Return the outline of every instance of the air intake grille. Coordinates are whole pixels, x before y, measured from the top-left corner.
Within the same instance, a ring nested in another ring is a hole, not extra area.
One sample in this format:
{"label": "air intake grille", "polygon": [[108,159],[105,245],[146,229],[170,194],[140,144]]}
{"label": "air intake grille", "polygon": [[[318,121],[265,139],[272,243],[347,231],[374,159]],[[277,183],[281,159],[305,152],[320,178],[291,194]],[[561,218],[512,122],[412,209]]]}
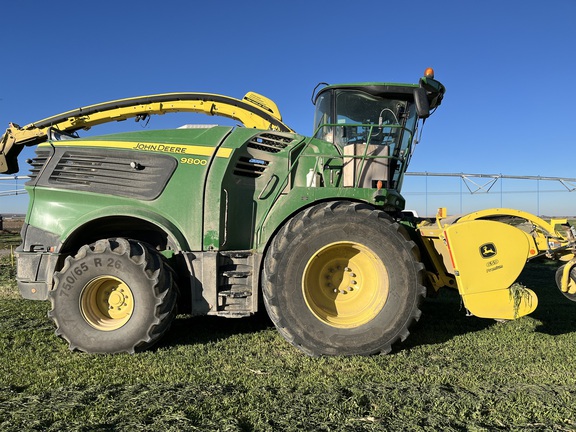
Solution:
{"label": "air intake grille", "polygon": [[131,168],[130,162],[125,159],[108,157],[101,155],[93,155],[80,152],[65,152],[54,169],[50,177],[50,181],[54,183],[90,185],[93,184],[104,184],[117,185],[122,182],[127,182],[131,183],[131,187],[140,187],[145,180],[143,173]]}
{"label": "air intake grille", "polygon": [[36,150],[36,157],[27,161],[31,165],[29,177],[30,176],[29,184],[35,180],[43,166],[44,166],[50,154],[50,150]]}
{"label": "air intake grille", "polygon": [[258,178],[265,172],[266,168],[269,164],[269,162],[260,159],[245,157],[240,157],[238,162],[235,167],[234,174],[236,175],[248,177],[253,178]]}
{"label": "air intake grille", "polygon": [[105,151],[91,149],[89,150],[78,150],[58,151],[46,172],[47,177],[43,175],[38,185],[128,197],[145,200],[152,200],[159,196],[169,180],[177,165],[177,161],[173,158],[168,156],[116,151],[110,149]]}
{"label": "air intake grille", "polygon": [[289,145],[293,140],[293,138],[275,134],[269,133],[263,133],[254,137],[248,142],[247,146],[258,150],[267,152],[272,153],[277,153]]}

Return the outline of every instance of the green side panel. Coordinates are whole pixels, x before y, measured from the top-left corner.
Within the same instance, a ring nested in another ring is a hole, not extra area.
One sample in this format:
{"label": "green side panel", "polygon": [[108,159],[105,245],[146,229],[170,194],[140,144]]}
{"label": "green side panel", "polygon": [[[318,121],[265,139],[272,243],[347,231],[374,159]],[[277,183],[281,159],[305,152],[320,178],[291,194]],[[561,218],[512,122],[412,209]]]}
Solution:
{"label": "green side panel", "polygon": [[305,138],[295,134],[249,129],[237,129],[225,140],[222,149],[230,148],[234,150],[229,160],[215,159],[209,173],[207,184],[205,201],[204,248],[208,250],[214,249],[233,250],[254,248],[256,228],[269,207],[273,205],[275,197],[287,186],[289,163],[288,155],[293,148]]}
{"label": "green side panel", "polygon": [[183,228],[171,214],[159,211],[159,207],[173,205],[170,199],[162,198],[155,203],[81,192],[42,188],[36,188],[35,197],[32,209],[29,213],[27,222],[36,227],[57,234],[63,242],[77,229],[88,223],[96,220],[114,216],[124,216],[142,219],[161,227],[184,249],[188,249],[187,244],[191,238],[185,236]]}
{"label": "green side panel", "polygon": [[204,250],[216,250],[263,249],[274,232],[293,214],[317,202],[339,199],[366,202],[387,209],[404,209],[404,199],[395,191],[382,190],[378,193],[372,188],[344,187],[343,170],[345,159],[338,147],[330,143],[293,134],[245,129],[236,129],[225,141],[221,148],[234,148],[230,160],[215,159],[208,175],[204,205],[206,210],[204,222]]}
{"label": "green side panel", "polygon": [[[212,161],[220,159],[227,162],[230,152],[219,153],[215,149],[231,131],[231,127],[215,127],[208,129],[181,129],[165,131],[145,131],[66,141],[53,142],[57,149],[56,153],[72,153],[71,160],[83,159],[106,149],[126,157],[118,157],[122,166],[144,159],[138,155],[144,154],[148,157],[173,157],[176,161],[176,168],[162,192],[157,198],[149,200],[118,196],[111,192],[107,194],[90,192],[97,187],[88,185],[84,190],[66,190],[59,175],[70,169],[70,165],[58,166],[57,161],[49,161],[43,174],[33,182],[42,185],[27,187],[31,197],[28,219],[28,223],[44,230],[57,234],[63,241],[79,227],[90,221],[111,216],[125,216],[141,218],[162,227],[186,250],[200,250],[202,246],[203,193],[208,169]],[[98,175],[98,168],[96,164],[92,169]]]}
{"label": "green side panel", "polygon": [[[63,241],[85,224],[109,217],[123,216],[140,218],[156,225],[166,231],[181,249],[191,251],[264,249],[270,238],[289,217],[314,203],[338,199],[367,202],[388,210],[403,209],[405,200],[395,191],[348,187],[344,182],[345,163],[351,164],[350,157],[343,155],[340,148],[331,143],[290,133],[243,128],[215,127],[207,129],[189,129],[135,132],[75,140],[53,142],[55,150],[49,145],[39,145],[38,160],[46,160],[40,175],[32,180],[28,188],[31,199],[28,222],[35,227],[58,235]],[[153,172],[161,179],[160,185],[149,183]],[[130,192],[130,182],[134,182],[134,193]],[[162,177],[163,168],[170,172]],[[147,190],[142,190],[141,177]]]}

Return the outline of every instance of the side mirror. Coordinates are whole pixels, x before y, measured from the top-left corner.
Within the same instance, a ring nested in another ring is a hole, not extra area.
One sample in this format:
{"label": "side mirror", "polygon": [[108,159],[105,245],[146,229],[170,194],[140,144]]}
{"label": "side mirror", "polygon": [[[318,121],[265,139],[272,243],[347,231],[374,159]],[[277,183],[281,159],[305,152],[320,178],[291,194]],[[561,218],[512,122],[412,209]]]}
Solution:
{"label": "side mirror", "polygon": [[416,107],[417,114],[419,118],[425,119],[425,118],[429,117],[430,113],[430,108],[426,90],[421,87],[414,89],[414,99]]}

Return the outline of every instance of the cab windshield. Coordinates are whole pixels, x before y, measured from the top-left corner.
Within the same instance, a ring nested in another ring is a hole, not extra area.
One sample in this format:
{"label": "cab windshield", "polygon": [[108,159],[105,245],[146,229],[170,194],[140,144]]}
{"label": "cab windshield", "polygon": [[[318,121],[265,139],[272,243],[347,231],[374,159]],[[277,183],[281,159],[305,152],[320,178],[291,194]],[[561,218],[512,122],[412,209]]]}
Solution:
{"label": "cab windshield", "polygon": [[384,144],[405,147],[410,144],[416,120],[416,114],[413,104],[403,100],[380,98],[367,93],[355,90],[336,90],[322,93],[316,102],[315,122],[314,127],[315,137],[331,142],[340,146],[357,143],[370,144]]}
{"label": "cab windshield", "polygon": [[[320,94],[316,102],[316,108],[314,124],[315,137],[332,143],[338,146],[344,154],[358,154],[358,145],[367,145],[376,150],[381,146],[385,147],[378,154],[386,154],[389,161],[389,173],[390,177],[387,182],[388,187],[400,187],[402,175],[407,166],[417,120],[415,106],[411,101],[398,99],[390,99],[376,96],[359,90],[343,89],[333,89]],[[347,150],[351,145],[355,150]]]}

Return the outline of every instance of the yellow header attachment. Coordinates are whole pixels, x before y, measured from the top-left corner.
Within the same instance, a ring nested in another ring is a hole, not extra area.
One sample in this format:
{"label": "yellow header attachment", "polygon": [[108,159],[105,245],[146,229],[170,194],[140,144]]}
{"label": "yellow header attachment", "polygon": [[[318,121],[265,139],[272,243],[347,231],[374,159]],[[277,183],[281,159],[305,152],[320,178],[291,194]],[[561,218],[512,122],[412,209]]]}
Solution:
{"label": "yellow header attachment", "polygon": [[14,173],[18,171],[17,157],[23,146],[36,145],[47,140],[51,129],[60,132],[70,133],[82,129],[88,129],[96,125],[133,118],[145,118],[151,115],[157,115],[174,112],[194,112],[231,118],[242,123],[244,127],[289,132],[294,131],[283,123],[278,107],[272,100],[253,92],[248,92],[242,100],[226,96],[207,93],[168,93],[116,100],[80,108],[50,117],[21,127],[12,122],[0,140],[0,173]]}
{"label": "yellow header attachment", "polygon": [[[494,208],[468,214],[460,217],[456,216],[447,218],[445,209],[438,211],[436,223],[422,222],[418,227],[422,240],[432,265],[427,274],[430,283],[436,289],[445,286],[458,289],[465,306],[470,313],[479,317],[501,319],[514,319],[530,313],[536,308],[538,300],[535,293],[516,281],[528,260],[542,255],[561,260],[571,260],[574,256],[576,243],[573,232],[566,220],[555,220],[549,223],[538,217],[522,211],[511,209]],[[566,281],[562,292],[572,295],[576,288],[571,288]],[[558,227],[564,228],[564,234]]]}

